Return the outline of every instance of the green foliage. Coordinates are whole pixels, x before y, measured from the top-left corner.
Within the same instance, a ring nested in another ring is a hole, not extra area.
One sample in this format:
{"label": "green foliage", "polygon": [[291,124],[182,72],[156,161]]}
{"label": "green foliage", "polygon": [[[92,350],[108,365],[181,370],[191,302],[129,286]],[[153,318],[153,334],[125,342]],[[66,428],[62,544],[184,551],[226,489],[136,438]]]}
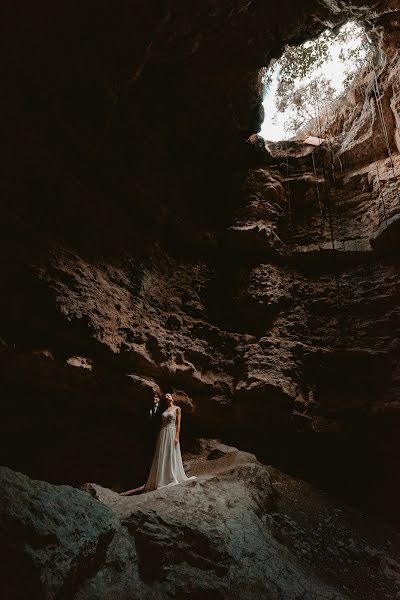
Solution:
{"label": "green foliage", "polygon": [[293,90],[287,90],[285,94],[278,99],[277,106],[278,112],[286,113],[287,107],[291,107],[286,122],[286,128],[288,132],[297,133],[306,128],[308,124],[313,123],[318,133],[321,134],[321,115],[326,112],[327,108],[332,102],[336,95],[336,91],[332,84],[331,80],[322,75],[317,75],[310,81],[299,85]]}
{"label": "green foliage", "polygon": [[348,66],[344,83],[345,90],[351,85],[355,75],[361,68],[370,49],[370,44],[361,27],[353,23],[348,23],[338,31],[326,30],[317,39],[307,42],[301,46],[287,47],[281,58],[273,63],[263,74],[263,81],[266,91],[270,87],[273,79],[277,77],[276,104],[277,113],[289,113],[286,122],[287,131],[295,134],[320,113],[321,108],[334,100],[338,92],[333,82],[321,73],[321,67],[332,58],[332,49],[334,44],[340,44],[339,60]]}

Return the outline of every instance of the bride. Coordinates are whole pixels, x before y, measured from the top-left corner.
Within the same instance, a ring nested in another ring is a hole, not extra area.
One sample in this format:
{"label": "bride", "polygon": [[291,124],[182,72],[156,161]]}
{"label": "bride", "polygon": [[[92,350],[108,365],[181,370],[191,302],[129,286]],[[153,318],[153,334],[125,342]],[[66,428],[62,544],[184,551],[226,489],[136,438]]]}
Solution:
{"label": "bride", "polygon": [[162,414],[162,422],[156,445],[154,456],[147,481],[144,487],[145,492],[158,489],[165,486],[174,485],[196,478],[195,476],[187,477],[184,470],[182,460],[179,439],[181,420],[181,408],[175,405],[172,395],[168,393],[164,396],[167,403],[167,408]]}

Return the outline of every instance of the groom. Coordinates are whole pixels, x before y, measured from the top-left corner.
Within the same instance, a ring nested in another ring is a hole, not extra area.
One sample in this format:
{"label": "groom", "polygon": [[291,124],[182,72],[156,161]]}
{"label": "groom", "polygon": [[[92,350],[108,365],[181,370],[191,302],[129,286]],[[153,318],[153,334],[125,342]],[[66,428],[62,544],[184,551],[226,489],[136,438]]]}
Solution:
{"label": "groom", "polygon": [[163,411],[161,405],[161,401],[158,394],[154,394],[152,405],[148,412],[147,419],[147,432],[145,446],[145,460],[147,467],[147,472],[150,469],[155,449],[158,436],[161,426],[161,416]]}
{"label": "groom", "polygon": [[[147,474],[149,473],[151,466],[155,450],[157,439],[161,426],[161,417],[163,410],[161,404],[160,396],[158,394],[154,394],[151,407],[147,409],[146,416],[146,425],[144,451],[144,459]],[[121,496],[128,496],[136,494],[144,489],[144,485],[143,485],[136,488],[120,493]]]}

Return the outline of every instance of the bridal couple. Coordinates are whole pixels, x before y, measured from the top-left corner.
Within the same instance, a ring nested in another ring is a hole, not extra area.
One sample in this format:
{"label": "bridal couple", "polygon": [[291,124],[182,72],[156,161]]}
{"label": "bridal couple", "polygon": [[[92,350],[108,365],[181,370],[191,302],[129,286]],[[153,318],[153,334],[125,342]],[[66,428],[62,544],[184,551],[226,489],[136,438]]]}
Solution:
{"label": "bridal couple", "polygon": [[154,453],[147,481],[143,486],[127,492],[124,492],[120,495],[130,495],[141,490],[147,492],[171,485],[175,485],[196,478],[186,476],[182,461],[179,439],[181,424],[181,408],[175,405],[171,393],[165,394],[165,401],[166,407],[162,406],[160,397],[156,394],[153,399],[153,405],[149,412],[148,416],[150,427],[147,441],[151,444],[154,439],[154,432],[157,436]]}

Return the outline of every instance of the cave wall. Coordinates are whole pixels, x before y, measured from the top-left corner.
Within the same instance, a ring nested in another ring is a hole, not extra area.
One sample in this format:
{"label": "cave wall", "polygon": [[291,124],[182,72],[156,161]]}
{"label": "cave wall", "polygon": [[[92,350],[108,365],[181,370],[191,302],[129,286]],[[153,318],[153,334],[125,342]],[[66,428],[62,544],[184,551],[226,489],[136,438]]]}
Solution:
{"label": "cave wall", "polygon": [[[9,50],[4,72],[2,114],[4,125],[3,232],[0,265],[3,288],[0,323],[3,409],[2,462],[27,474],[57,482],[97,481],[116,488],[143,480],[141,416],[154,389],[174,390],[184,410],[184,443],[199,435],[217,435],[257,452],[263,459],[333,489],[351,490],[385,511],[394,509],[398,491],[395,477],[400,376],[399,339],[398,197],[369,75],[348,100],[336,124],[334,149],[335,183],[330,173],[331,149],[327,146],[314,154],[317,173],[312,168],[311,149],[298,144],[262,146],[245,141],[262,123],[260,69],[288,43],[298,43],[352,16],[384,28],[382,54],[377,70],[395,170],[399,169],[398,15],[396,2],[281,2],[279,7],[261,2],[192,2],[189,6],[174,1],[147,3],[116,2],[112,7],[88,2],[76,9],[56,3],[8,5],[2,25]],[[371,468],[381,487],[371,490]]]}

